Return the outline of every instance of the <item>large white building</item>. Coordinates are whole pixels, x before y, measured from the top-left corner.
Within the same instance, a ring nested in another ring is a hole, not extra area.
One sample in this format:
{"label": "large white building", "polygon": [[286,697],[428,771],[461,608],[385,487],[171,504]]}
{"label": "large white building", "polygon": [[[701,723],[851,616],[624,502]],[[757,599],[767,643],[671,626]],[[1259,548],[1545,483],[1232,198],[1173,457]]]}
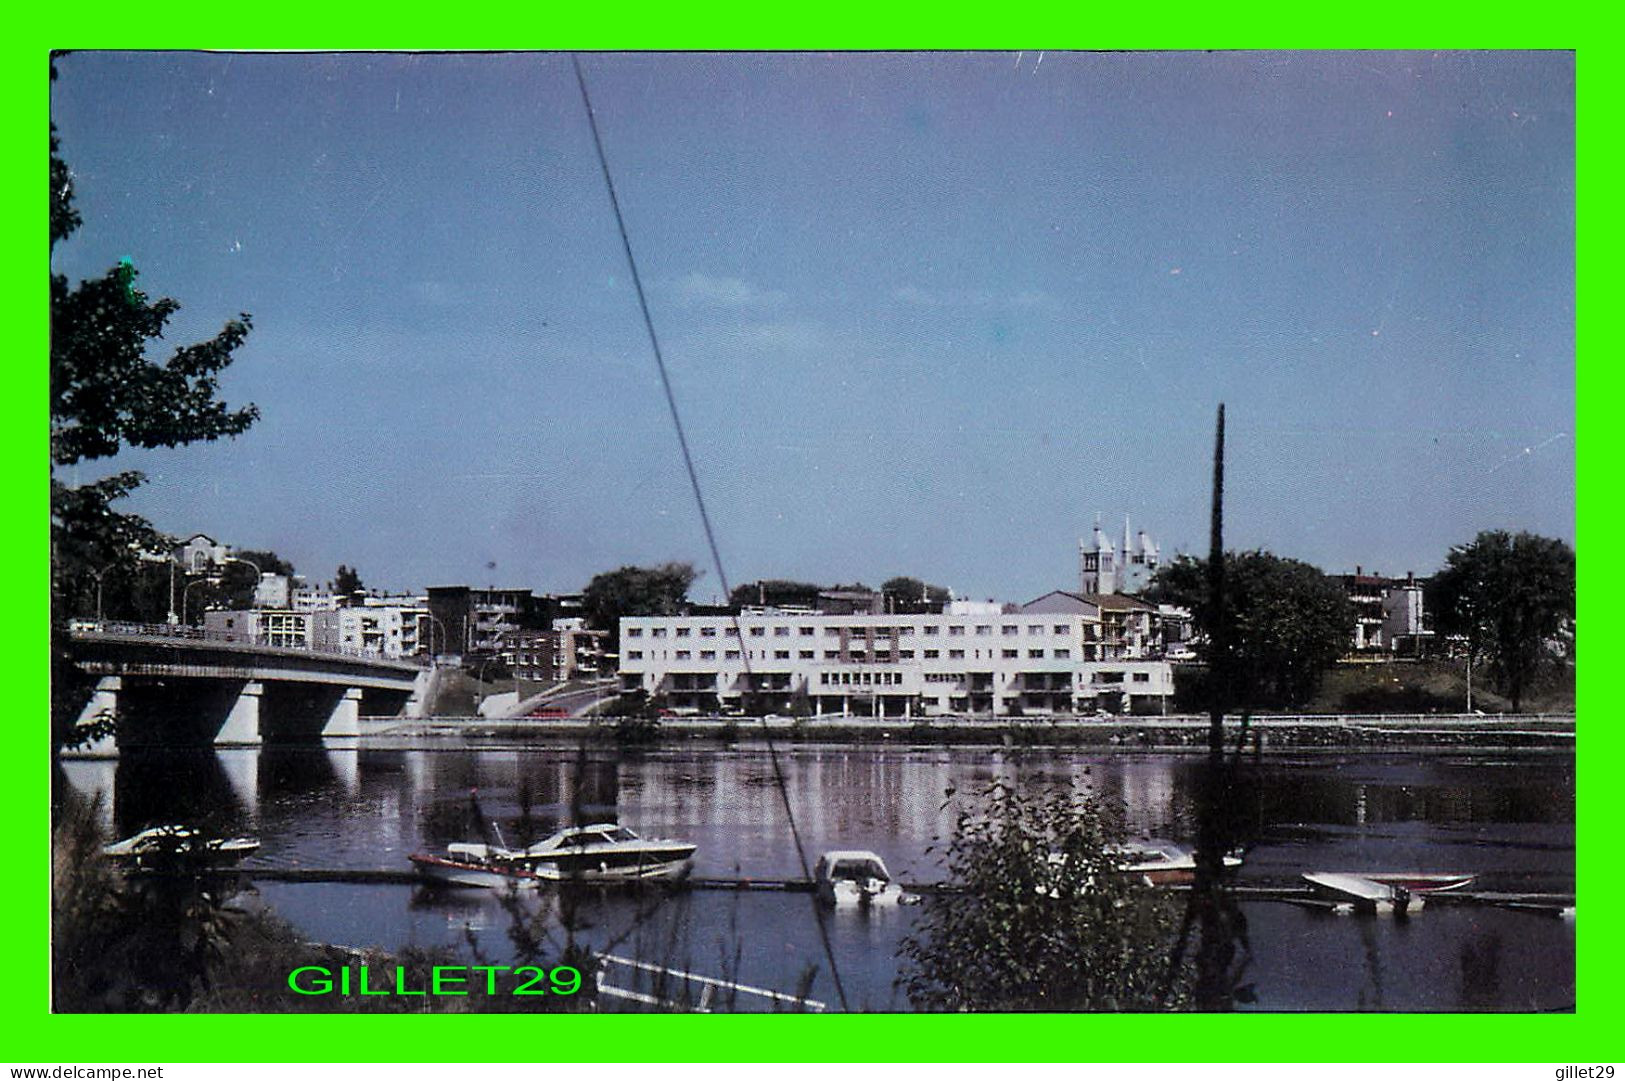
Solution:
{"label": "large white building", "polygon": [[312,645],[319,649],[337,649],[350,652],[372,653],[391,658],[410,657],[420,652],[427,636],[422,629],[428,618],[427,607],[399,603],[369,603],[389,598],[368,598],[365,605],[309,612]]}
{"label": "large white building", "polygon": [[642,692],[675,708],[706,712],[787,713],[801,708],[822,714],[904,717],[956,714],[1031,715],[1162,711],[1173,690],[1170,667],[1162,660],[1103,659],[1102,623],[1097,615],[1020,613],[887,615],[748,609],[735,620],[728,616],[627,617],[620,621],[619,668],[623,693]]}
{"label": "large white building", "polygon": [[242,610],[209,610],[204,613],[203,624],[205,633],[212,637],[230,641],[258,644],[275,647],[310,648],[312,644],[311,613],[265,609]]}

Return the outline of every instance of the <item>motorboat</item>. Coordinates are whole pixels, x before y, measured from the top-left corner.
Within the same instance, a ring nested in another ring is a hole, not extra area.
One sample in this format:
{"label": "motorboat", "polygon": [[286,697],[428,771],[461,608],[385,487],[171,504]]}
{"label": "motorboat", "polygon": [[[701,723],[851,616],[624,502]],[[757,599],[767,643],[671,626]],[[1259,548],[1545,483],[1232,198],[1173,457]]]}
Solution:
{"label": "motorboat", "polygon": [[1404,889],[1413,894],[1437,893],[1462,889],[1474,882],[1478,876],[1474,873],[1438,872],[1359,872],[1360,877],[1383,884]]}
{"label": "motorboat", "polygon": [[[1149,885],[1187,884],[1195,880],[1196,862],[1194,849],[1165,840],[1152,838],[1133,841],[1114,846],[1107,853],[1117,865],[1117,870],[1122,873],[1142,875]],[[1229,853],[1222,858],[1222,866],[1227,870],[1241,865],[1242,859],[1238,853]]]}
{"label": "motorboat", "polygon": [[448,845],[444,854],[414,853],[409,858],[419,874],[433,882],[446,885],[492,888],[534,888],[549,879],[537,873],[523,851],[480,843],[453,843]]}
{"label": "motorboat", "polygon": [[184,865],[204,864],[217,867],[233,864],[258,850],[262,844],[257,838],[210,836],[183,825],[160,825],[143,830],[126,839],[105,845],[103,853],[116,861],[142,869],[152,869],[155,865],[171,861]]}
{"label": "motorboat", "polygon": [[1463,889],[1478,877],[1472,873],[1440,872],[1308,872],[1302,876],[1318,895],[1329,898],[1336,904],[1373,908],[1380,912],[1403,911],[1412,906],[1419,906],[1425,895]]}
{"label": "motorboat", "polygon": [[698,846],[687,842],[655,838],[642,838],[626,827],[613,823],[600,823],[566,828],[524,850],[523,857],[529,868],[542,878],[557,881],[607,882],[681,878],[691,871],[689,860]]}
{"label": "motorboat", "polygon": [[864,850],[836,850],[823,853],[818,860],[814,871],[815,889],[819,898],[825,903],[839,907],[860,906],[892,906],[903,902],[903,889],[893,879],[880,856],[873,852]]}

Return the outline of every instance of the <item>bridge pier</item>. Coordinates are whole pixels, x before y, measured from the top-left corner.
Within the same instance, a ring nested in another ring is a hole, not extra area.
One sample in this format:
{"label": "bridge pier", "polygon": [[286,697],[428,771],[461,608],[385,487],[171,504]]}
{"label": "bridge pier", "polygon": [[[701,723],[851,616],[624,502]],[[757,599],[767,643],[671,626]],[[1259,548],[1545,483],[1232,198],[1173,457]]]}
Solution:
{"label": "bridge pier", "polygon": [[223,724],[214,738],[215,746],[260,746],[263,742],[260,726],[260,709],[264,686],[261,682],[251,681],[244,683]]}
{"label": "bridge pier", "polygon": [[359,721],[361,700],[363,693],[360,688],[348,688],[343,691],[321,731],[321,736],[324,741],[350,741],[358,739],[360,735]]}
{"label": "bridge pier", "polygon": [[[99,679],[92,695],[75,723],[78,727],[95,722],[102,713],[116,714],[119,692],[124,688],[121,676],[104,676]],[[110,733],[87,745],[62,752],[64,757],[85,758],[96,758],[117,757],[118,751],[114,735]]]}

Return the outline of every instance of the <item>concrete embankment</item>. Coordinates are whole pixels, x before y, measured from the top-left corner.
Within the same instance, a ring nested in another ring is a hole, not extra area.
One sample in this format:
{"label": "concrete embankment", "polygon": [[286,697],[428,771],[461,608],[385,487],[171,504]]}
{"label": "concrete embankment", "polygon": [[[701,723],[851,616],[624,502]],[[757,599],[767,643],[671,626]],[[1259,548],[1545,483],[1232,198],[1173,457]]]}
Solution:
{"label": "concrete embankment", "polygon": [[[363,718],[363,741],[382,746],[421,739],[506,739],[618,745],[660,745],[692,742],[749,743],[767,738],[786,743],[953,744],[1083,747],[1126,750],[1206,748],[1209,718],[1190,715],[1116,718],[882,719],[847,717],[749,719],[664,718],[657,722],[601,718],[519,718],[496,720],[481,717]],[[1226,744],[1265,751],[1310,748],[1399,750],[1410,747],[1574,749],[1575,715],[1380,714],[1272,715],[1249,717],[1244,733],[1241,717],[1226,717]]]}

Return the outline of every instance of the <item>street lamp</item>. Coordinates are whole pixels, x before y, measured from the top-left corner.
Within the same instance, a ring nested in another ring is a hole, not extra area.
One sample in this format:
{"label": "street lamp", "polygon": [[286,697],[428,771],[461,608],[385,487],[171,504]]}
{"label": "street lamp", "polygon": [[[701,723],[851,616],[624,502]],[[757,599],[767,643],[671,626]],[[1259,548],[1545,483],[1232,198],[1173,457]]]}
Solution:
{"label": "street lamp", "polygon": [[431,665],[435,664],[437,654],[434,649],[434,638],[433,634],[434,628],[438,625],[440,632],[440,640],[443,652],[448,642],[448,633],[444,623],[440,618],[429,612],[423,612],[423,616],[430,621],[429,654]]}
{"label": "street lamp", "polygon": [[92,569],[88,571],[96,579],[96,621],[99,626],[103,621],[103,599],[102,580],[106,572],[119,564],[115,562],[97,569]]}
{"label": "street lamp", "polygon": [[188,596],[190,589],[198,585],[218,585],[219,579],[213,576],[198,579],[188,583],[182,590],[182,602],[181,621],[183,625],[187,625],[188,621],[186,613]]}

